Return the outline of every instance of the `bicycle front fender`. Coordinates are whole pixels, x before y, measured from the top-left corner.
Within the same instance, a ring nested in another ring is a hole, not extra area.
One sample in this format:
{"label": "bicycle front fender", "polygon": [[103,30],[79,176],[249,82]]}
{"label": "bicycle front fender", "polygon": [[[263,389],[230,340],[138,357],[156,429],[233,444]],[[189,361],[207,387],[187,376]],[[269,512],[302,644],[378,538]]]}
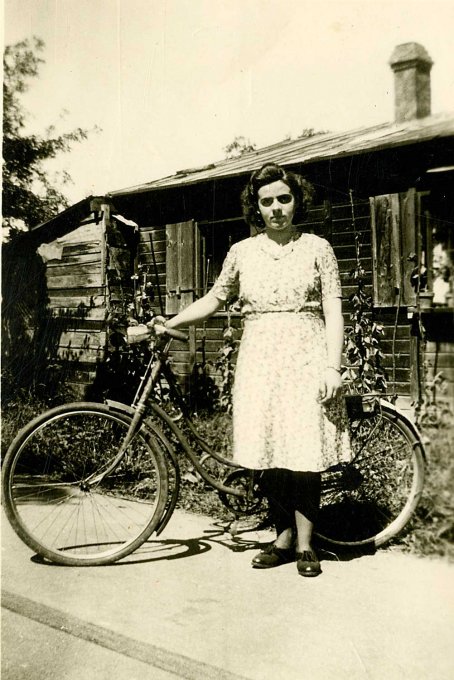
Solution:
{"label": "bicycle front fender", "polygon": [[104,402],[112,411],[124,413],[124,414],[132,417],[135,413],[134,409],[130,406],[118,401],[108,399]]}

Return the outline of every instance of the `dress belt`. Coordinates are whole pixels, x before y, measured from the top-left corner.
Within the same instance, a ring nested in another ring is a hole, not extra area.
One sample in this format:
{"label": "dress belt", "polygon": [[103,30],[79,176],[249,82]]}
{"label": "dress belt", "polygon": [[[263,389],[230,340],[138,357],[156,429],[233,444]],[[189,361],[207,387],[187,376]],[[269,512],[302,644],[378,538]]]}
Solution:
{"label": "dress belt", "polygon": [[322,310],[312,309],[304,309],[296,311],[290,310],[266,310],[258,312],[251,312],[244,315],[244,320],[254,320],[266,315],[281,315],[304,316],[313,316],[317,318],[323,318]]}

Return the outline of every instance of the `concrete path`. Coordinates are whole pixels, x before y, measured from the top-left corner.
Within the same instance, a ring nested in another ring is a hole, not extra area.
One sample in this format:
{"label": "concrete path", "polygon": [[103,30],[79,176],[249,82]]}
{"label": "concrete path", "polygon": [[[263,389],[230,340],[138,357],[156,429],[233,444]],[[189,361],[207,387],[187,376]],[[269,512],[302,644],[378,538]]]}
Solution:
{"label": "concrete path", "polygon": [[232,538],[208,518],[177,511],[160,540],[152,541],[121,563],[107,567],[71,568],[46,565],[35,558],[3,520],[3,676],[4,680],[81,678],[118,680],[184,678],[192,680],[216,679],[281,680],[308,678],[312,680],[380,680],[421,679],[452,680],[454,676],[454,568],[439,560],[420,559],[389,550],[341,562],[332,555],[321,553],[323,574],[315,579],[301,578],[294,563],[271,570],[253,570],[249,562],[261,543],[270,541],[270,532],[251,533]]}

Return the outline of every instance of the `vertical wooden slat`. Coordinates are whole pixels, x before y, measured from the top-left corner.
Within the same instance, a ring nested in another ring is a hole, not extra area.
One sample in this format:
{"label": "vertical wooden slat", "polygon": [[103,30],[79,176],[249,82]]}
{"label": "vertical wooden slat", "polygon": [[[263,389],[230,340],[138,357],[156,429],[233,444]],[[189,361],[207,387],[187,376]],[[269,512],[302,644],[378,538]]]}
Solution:
{"label": "vertical wooden slat", "polygon": [[178,224],[168,224],[166,227],[166,314],[176,314],[179,309],[179,301],[176,293],[179,284],[178,277],[179,270],[178,261]]}
{"label": "vertical wooden slat", "polygon": [[187,306],[194,300],[195,280],[195,269],[194,265],[195,255],[195,240],[194,238],[195,224],[193,220],[181,223],[178,224],[178,256],[180,296],[179,310],[183,309]]}
{"label": "vertical wooden slat", "polygon": [[201,240],[200,231],[196,223],[194,223],[194,286],[195,290],[194,299],[201,297],[203,293],[202,272],[202,263],[205,261],[202,258],[202,245]]}
{"label": "vertical wooden slat", "polygon": [[401,281],[400,252],[400,240],[399,236],[400,222],[399,198],[397,193],[370,198],[373,256],[374,305],[378,307],[386,307],[395,305]]}
{"label": "vertical wooden slat", "polygon": [[175,314],[190,304],[195,299],[195,275],[196,223],[191,219],[190,221],[166,225],[166,286],[167,290],[166,305],[166,313]]}

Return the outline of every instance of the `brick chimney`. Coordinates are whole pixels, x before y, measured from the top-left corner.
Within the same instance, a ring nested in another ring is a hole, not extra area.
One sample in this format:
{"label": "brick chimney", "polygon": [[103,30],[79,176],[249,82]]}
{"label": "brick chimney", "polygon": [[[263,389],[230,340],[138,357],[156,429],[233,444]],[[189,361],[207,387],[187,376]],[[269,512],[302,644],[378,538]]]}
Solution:
{"label": "brick chimney", "polygon": [[402,122],[431,115],[430,73],[433,62],[424,47],[417,43],[411,42],[396,46],[390,60],[390,64],[394,73],[395,91],[395,122]]}

